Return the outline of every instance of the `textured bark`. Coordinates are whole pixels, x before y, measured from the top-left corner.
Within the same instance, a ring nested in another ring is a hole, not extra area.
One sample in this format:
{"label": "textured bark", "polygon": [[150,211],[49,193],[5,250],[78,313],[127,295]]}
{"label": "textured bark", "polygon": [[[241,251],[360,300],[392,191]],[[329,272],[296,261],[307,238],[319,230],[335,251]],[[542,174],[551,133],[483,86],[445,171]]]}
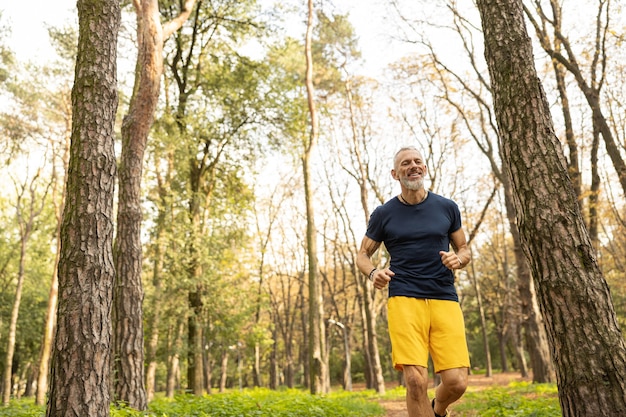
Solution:
{"label": "textured bark", "polygon": [[520,298],[521,320],[531,364],[533,381],[537,383],[545,383],[554,381],[554,368],[551,361],[547,336],[543,319],[538,302],[529,266],[523,252],[520,234],[516,221],[516,215],[510,181],[504,176],[503,181],[505,196],[505,203],[509,224],[509,228],[513,238],[514,248],[513,248],[516,264],[517,285]]}
{"label": "textured bark", "polygon": [[618,326],[608,286],[599,268],[567,170],[567,165],[560,142],[554,133],[548,105],[533,63],[532,45],[525,28],[521,0],[479,0],[477,4],[480,11],[485,39],[485,52],[492,83],[495,109],[505,165],[514,190],[514,200],[523,248],[532,270],[555,364],[561,407],[564,416],[587,416],[626,415],[626,344]]}
{"label": "textured bark", "polygon": [[116,55],[118,30],[120,23],[120,8],[118,0],[79,0],[77,4],[79,20],[79,40],[74,85],[72,91],[72,109],[73,119],[65,205],[62,225],[59,270],[59,292],[57,329],[53,352],[52,380],[46,416],[108,416],[110,412],[110,389],[111,310],[114,275],[112,249],[113,227],[113,199],[116,170],[116,161],[114,151],[114,126],[118,100]]}
{"label": "textured bark", "polygon": [[142,257],[141,230],[142,217],[141,202],[141,186],[144,154],[158,101],[160,81],[163,71],[163,42],[173,31],[178,30],[190,14],[195,0],[186,0],[180,14],[165,25],[161,25],[157,0],[135,0],[134,4],[137,15],[137,33],[138,53],[133,94],[122,127],[122,149],[119,173],[119,196],[117,222],[117,232],[114,251],[117,276],[114,293],[114,360],[115,378],[114,385],[115,399],[139,410],[147,409],[147,395],[144,383],[143,316]]}

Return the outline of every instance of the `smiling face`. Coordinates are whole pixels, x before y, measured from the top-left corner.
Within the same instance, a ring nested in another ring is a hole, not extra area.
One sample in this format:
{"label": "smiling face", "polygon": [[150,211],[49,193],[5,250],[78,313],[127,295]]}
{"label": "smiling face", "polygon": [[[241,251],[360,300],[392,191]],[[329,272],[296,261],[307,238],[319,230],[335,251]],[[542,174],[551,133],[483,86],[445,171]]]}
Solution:
{"label": "smiling face", "polygon": [[410,148],[404,148],[397,153],[394,160],[394,168],[391,172],[392,177],[400,182],[403,188],[414,191],[419,190],[424,188],[424,178],[427,172],[427,168],[421,155],[416,149]]}

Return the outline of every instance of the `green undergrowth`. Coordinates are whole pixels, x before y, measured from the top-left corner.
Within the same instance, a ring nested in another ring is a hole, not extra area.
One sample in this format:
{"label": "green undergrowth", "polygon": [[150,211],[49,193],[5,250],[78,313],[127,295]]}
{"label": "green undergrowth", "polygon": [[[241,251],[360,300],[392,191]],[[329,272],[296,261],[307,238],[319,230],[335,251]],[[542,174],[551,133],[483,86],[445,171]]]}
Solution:
{"label": "green undergrowth", "polygon": [[[561,412],[558,397],[558,392],[556,384],[534,384],[530,382],[512,382],[505,386],[495,386],[482,389],[475,389],[471,385],[460,401],[451,406],[451,416],[456,417],[554,417],[561,416]],[[387,391],[381,399],[397,401],[404,401],[406,393],[405,387],[399,386]],[[430,389],[429,398],[434,398],[434,389]]]}
{"label": "green undergrowth", "polygon": [[556,384],[535,384],[528,382],[512,382],[506,386],[498,387],[493,387],[478,391],[468,391],[460,402],[454,406],[454,417],[460,417],[550,417],[561,416],[561,411],[558,399],[558,393]]}
{"label": "green undergrowth", "polygon": [[[181,395],[171,398],[159,397],[150,403],[148,411],[140,412],[122,407],[111,407],[111,417],[285,417],[381,417],[386,414],[380,403],[384,401],[404,401],[406,390],[402,387],[397,387],[386,391],[385,395],[381,396],[370,390],[354,392],[337,391],[330,394],[314,396],[303,390],[289,389],[274,391],[261,388],[200,396]],[[451,408],[453,417],[553,417],[561,415],[556,384],[534,384],[527,382],[514,382],[504,386],[496,386],[474,391],[471,386],[461,400]],[[45,407],[34,406],[32,398],[12,401],[7,407],[0,406],[0,417],[45,417]],[[430,398],[434,395],[430,389]]]}
{"label": "green undergrowth", "polygon": [[[371,417],[384,416],[384,409],[379,405],[371,392],[339,392],[326,395],[312,395],[305,391],[295,389],[276,391],[260,388],[233,392],[200,396],[178,395],[171,399],[160,397],[151,402],[147,411],[141,412],[126,408],[111,407],[111,417],[304,417]],[[45,408],[32,405],[32,399],[25,399],[11,402],[9,406],[0,408],[0,417],[45,417]]]}

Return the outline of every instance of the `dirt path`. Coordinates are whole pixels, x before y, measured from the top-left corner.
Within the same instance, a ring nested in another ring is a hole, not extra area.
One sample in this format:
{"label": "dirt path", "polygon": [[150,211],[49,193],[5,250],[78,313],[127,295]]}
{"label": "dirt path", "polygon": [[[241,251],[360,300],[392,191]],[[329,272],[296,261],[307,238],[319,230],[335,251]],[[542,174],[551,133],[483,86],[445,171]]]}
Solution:
{"label": "dirt path", "polygon": [[[476,391],[491,387],[497,385],[507,385],[513,381],[518,381],[531,380],[520,377],[519,373],[500,373],[488,378],[483,375],[470,375],[469,380],[469,389]],[[379,403],[387,410],[386,417],[408,417],[408,414],[406,410],[406,405],[404,400],[391,401],[390,399]]]}

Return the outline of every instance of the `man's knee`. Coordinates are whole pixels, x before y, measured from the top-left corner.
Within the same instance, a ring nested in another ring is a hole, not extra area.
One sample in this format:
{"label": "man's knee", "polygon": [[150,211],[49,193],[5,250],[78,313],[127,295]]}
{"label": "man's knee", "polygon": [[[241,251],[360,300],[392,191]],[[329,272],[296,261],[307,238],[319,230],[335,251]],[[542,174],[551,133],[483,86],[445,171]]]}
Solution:
{"label": "man's knee", "polygon": [[442,379],[442,383],[450,393],[454,395],[459,397],[464,394],[467,388],[468,384],[468,373],[467,368],[461,368],[452,370],[441,372]]}
{"label": "man's knee", "polygon": [[404,378],[407,390],[407,394],[411,396],[411,398],[416,399],[426,394],[428,387],[428,375],[427,371],[415,366],[409,367],[404,367]]}

